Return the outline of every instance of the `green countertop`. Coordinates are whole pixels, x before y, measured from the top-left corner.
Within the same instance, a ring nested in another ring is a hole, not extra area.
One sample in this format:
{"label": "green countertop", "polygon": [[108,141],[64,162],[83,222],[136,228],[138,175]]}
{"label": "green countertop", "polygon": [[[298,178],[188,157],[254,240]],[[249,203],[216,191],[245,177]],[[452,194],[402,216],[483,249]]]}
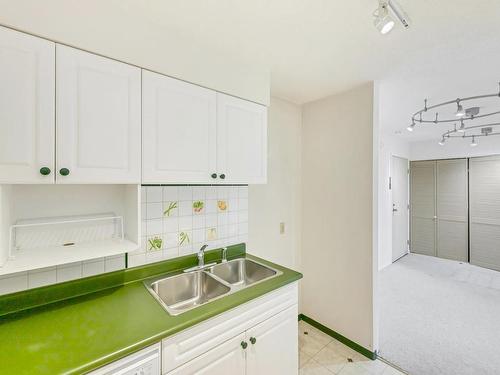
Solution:
{"label": "green countertop", "polygon": [[246,257],[258,260],[283,272],[281,275],[189,311],[177,316],[172,316],[167,313],[145,288],[142,280],[137,280],[84,295],[0,316],[0,374],[78,374],[85,373],[132,353],[171,335],[273,290],[300,279],[302,274],[247,254]]}

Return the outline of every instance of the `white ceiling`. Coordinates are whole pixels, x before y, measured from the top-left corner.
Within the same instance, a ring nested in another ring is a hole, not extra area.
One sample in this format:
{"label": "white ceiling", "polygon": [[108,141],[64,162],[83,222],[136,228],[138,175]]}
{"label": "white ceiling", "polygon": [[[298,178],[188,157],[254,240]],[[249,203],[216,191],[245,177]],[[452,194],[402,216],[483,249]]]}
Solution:
{"label": "white ceiling", "polygon": [[[64,29],[70,41],[80,32],[97,33],[108,39],[122,37],[115,42],[140,53],[151,48],[169,49],[173,38],[181,42],[183,49],[175,49],[176,53],[186,52],[187,56],[201,55],[212,61],[244,61],[253,66],[271,72],[272,94],[300,104],[337,93],[371,80],[389,81],[394,83],[414,80],[405,90],[395,89],[396,96],[401,102],[393,102],[398,114],[391,122],[401,128],[406,117],[424,97],[469,95],[473,90],[467,85],[441,93],[442,88],[448,87],[447,82],[439,80],[458,64],[466,68],[457,73],[471,81],[479,73],[486,83],[499,77],[485,77],[483,66],[490,64],[483,56],[499,51],[500,19],[500,0],[398,0],[411,18],[411,28],[404,31],[399,23],[392,32],[384,36],[378,33],[374,27],[372,14],[377,5],[377,0],[132,0],[17,0],[14,6],[11,0],[0,0],[3,15],[7,14],[21,25],[24,17],[27,30],[34,21],[26,15],[35,9],[41,20],[46,19],[62,27],[50,29],[54,36],[59,29]],[[433,78],[425,81],[413,77],[427,77],[429,72],[435,72]]]}
{"label": "white ceiling", "polygon": [[147,1],[123,0],[114,2],[115,6],[134,14],[138,22],[150,24],[167,33],[175,32],[190,40],[212,47],[214,52],[242,58],[269,68],[271,72],[273,95],[288,99],[297,103],[303,103],[345,90],[369,80],[383,79],[398,70],[431,65],[435,68],[445,68],[464,56],[486,47],[498,48],[498,36],[500,32],[500,4],[498,0],[398,0],[411,18],[412,26],[406,31],[399,25],[388,35],[382,36],[374,29],[372,14],[377,4],[377,0],[351,0],[347,1],[331,0],[184,0],[180,1],[152,0]]}

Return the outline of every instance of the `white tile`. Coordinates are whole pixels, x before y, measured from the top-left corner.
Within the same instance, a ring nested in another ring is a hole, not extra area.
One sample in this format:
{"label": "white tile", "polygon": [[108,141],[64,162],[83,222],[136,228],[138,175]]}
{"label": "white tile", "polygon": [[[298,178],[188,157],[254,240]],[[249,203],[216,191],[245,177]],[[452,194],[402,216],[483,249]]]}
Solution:
{"label": "white tile", "polygon": [[238,199],[229,199],[227,205],[228,203],[228,211],[233,212],[238,211]]}
{"label": "white tile", "polygon": [[163,233],[163,220],[161,219],[154,219],[152,220],[148,220],[147,225],[147,235],[150,236],[157,235]]}
{"label": "white tile", "polygon": [[[91,276],[99,274],[104,273],[105,269],[105,265],[104,258],[100,258],[96,260],[87,261],[83,262],[82,267],[82,276],[85,277]],[[149,190],[148,193],[149,195]]]}
{"label": "white tile", "polygon": [[237,199],[239,197],[238,188],[239,187],[230,187],[229,190],[228,198],[230,199],[233,198]]}
{"label": "white tile", "polygon": [[140,266],[146,264],[146,255],[145,253],[143,254],[138,254],[130,255],[128,258],[128,268]]}
{"label": "white tile", "polygon": [[214,200],[210,199],[205,202],[205,213],[208,214],[213,213],[217,213],[218,210],[217,205],[217,200]]}
{"label": "white tile", "polygon": [[161,261],[163,258],[163,251],[151,251],[146,254],[146,262],[148,263],[152,263]]}
{"label": "white tile", "polygon": [[9,275],[5,275],[0,278],[0,295],[12,293],[28,289],[28,272],[19,272],[21,273],[16,273]]}
{"label": "white tile", "polygon": [[56,267],[56,276],[57,282],[62,282],[82,278],[82,262],[76,262],[68,264],[61,265]]}
{"label": "white tile", "polygon": [[247,243],[248,241],[248,235],[239,235],[238,238],[238,243]]}
{"label": "white tile", "polygon": [[227,199],[229,195],[229,187],[223,186],[219,186],[217,190],[217,198],[220,199]]}
{"label": "white tile", "polygon": [[177,204],[179,205],[178,213],[179,211],[179,216],[190,216],[193,214],[192,207],[192,201],[181,201]]}
{"label": "white tile", "polygon": [[228,217],[227,213],[219,213],[217,216],[217,225],[220,226],[227,226],[228,224]]}
{"label": "white tile", "polygon": [[169,249],[173,249],[178,247],[178,233],[176,230],[176,232],[164,234],[163,237],[164,241],[163,248],[167,250]]}
{"label": "white tile", "polygon": [[179,230],[179,218],[177,217],[165,217],[163,220],[163,233],[167,233],[176,232]]}
{"label": "white tile", "polygon": [[226,225],[222,225],[218,226],[218,238],[221,239],[226,239],[228,236],[228,226]]}
{"label": "white tile", "polygon": [[169,259],[174,258],[179,256],[179,249],[178,247],[174,247],[172,248],[168,248],[164,250],[163,251],[163,258],[165,259]]}
{"label": "white tile", "polygon": [[248,223],[239,223],[238,226],[238,235],[243,235],[248,234]]}
{"label": "white tile", "polygon": [[163,199],[162,194],[162,187],[160,186],[148,186],[147,189],[147,202],[149,203],[158,202],[162,202]]}
{"label": "white tile", "polygon": [[238,235],[238,225],[236,224],[231,224],[227,226],[227,236],[230,237],[234,237]]}
{"label": "white tile", "polygon": [[188,231],[192,229],[193,225],[193,220],[192,216],[187,216],[185,217],[181,217],[180,216],[178,226],[179,224],[179,231]]}
{"label": "white tile", "polygon": [[179,202],[177,201],[172,201],[168,200],[170,201],[164,201],[163,204],[162,216],[165,217],[177,217],[179,214]]}
{"label": "white tile", "polygon": [[181,248],[190,246],[192,242],[192,232],[190,231],[181,231],[179,234],[179,247],[181,251]]}
{"label": "white tile", "polygon": [[228,224],[237,224],[238,222],[238,213],[236,212],[230,212],[226,215],[228,215]]}
{"label": "white tile", "polygon": [[113,256],[107,257],[105,259],[105,272],[111,272],[123,269],[125,268],[125,255],[120,254],[120,255]]}
{"label": "white tile", "polygon": [[327,369],[316,362],[312,359],[311,358],[299,371],[299,375],[332,375],[332,373],[327,370]]}
{"label": "white tile", "polygon": [[217,187],[215,186],[209,186],[207,187],[206,188],[206,192],[205,190],[206,195],[206,199],[209,200],[216,200],[217,198]]}
{"label": "white tile", "polygon": [[192,231],[192,242],[195,243],[203,243],[205,240],[205,229],[196,229]]}
{"label": "white tile", "polygon": [[217,227],[217,214],[207,214],[206,217],[206,222],[205,224],[207,228]]}
{"label": "white tile", "polygon": [[193,229],[205,228],[205,215],[195,215],[193,218]]}
{"label": "white tile", "polygon": [[146,220],[147,218],[147,203],[142,203],[141,206],[141,218],[142,220]]}
{"label": "white tile", "polygon": [[158,202],[156,203],[147,203],[146,214],[146,216],[147,220],[161,218],[163,217],[163,204],[162,202]]}
{"label": "white tile", "polygon": [[239,212],[238,210],[238,222],[241,223],[248,222],[248,211],[244,211],[240,210]]}
{"label": "white tile", "polygon": [[53,284],[57,282],[57,278],[56,267],[45,268],[40,270],[30,271],[28,273],[28,288],[34,288],[48,285]]}
{"label": "white tile", "polygon": [[163,201],[178,201],[179,197],[178,188],[177,186],[163,186]]}
{"label": "white tile", "polygon": [[382,373],[382,375],[404,375],[404,373],[390,366],[387,366]]}
{"label": "white tile", "polygon": [[204,186],[194,186],[192,192],[192,199],[195,200],[205,200],[206,193],[205,188]]}
{"label": "white tile", "polygon": [[192,253],[197,251],[198,250],[194,250],[192,246],[190,245],[186,246],[180,246],[179,249],[179,256],[182,256],[192,254]]}
{"label": "white tile", "polygon": [[227,238],[227,241],[228,245],[235,245],[240,243],[242,241],[239,241],[238,236],[231,236]]}
{"label": "white tile", "polygon": [[141,189],[141,203],[146,203],[147,201],[147,187],[142,186]]}
{"label": "white tile", "polygon": [[248,186],[242,186],[244,187],[239,187],[239,198],[248,198]]}
{"label": "white tile", "polygon": [[239,210],[248,210],[248,199],[246,198],[240,198],[238,201],[238,206]]}
{"label": "white tile", "polygon": [[190,186],[180,186],[179,189],[179,200],[182,201],[192,201],[193,199],[193,188]]}

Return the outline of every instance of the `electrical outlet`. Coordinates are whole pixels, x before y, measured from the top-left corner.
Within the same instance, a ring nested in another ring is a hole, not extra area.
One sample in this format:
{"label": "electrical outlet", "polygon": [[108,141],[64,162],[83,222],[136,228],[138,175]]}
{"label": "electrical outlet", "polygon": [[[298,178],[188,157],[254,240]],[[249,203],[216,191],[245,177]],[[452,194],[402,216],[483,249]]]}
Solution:
{"label": "electrical outlet", "polygon": [[280,234],[284,234],[285,232],[285,224],[284,222],[280,222]]}

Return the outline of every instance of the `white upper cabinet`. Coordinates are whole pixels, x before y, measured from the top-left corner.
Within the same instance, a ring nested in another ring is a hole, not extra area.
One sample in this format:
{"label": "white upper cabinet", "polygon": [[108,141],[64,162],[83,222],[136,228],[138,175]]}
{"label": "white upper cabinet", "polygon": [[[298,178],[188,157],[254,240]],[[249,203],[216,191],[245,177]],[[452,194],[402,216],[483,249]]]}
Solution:
{"label": "white upper cabinet", "polygon": [[57,45],[57,110],[56,114],[57,148],[56,179],[58,183],[140,183],[141,133],[141,69],[136,67],[62,45]]}
{"label": "white upper cabinet", "polygon": [[247,184],[257,184],[266,183],[267,179],[267,107],[223,94],[217,93],[217,161],[218,179],[230,184],[236,183]]}
{"label": "white upper cabinet", "polygon": [[143,161],[142,178],[142,183],[214,183],[217,175],[216,157],[216,92],[159,74],[143,70],[143,127],[142,150]]}
{"label": "white upper cabinet", "polygon": [[0,183],[54,183],[54,142],[55,136],[54,113],[55,79],[54,75],[55,53],[55,45],[51,42],[5,28],[0,28]]}

